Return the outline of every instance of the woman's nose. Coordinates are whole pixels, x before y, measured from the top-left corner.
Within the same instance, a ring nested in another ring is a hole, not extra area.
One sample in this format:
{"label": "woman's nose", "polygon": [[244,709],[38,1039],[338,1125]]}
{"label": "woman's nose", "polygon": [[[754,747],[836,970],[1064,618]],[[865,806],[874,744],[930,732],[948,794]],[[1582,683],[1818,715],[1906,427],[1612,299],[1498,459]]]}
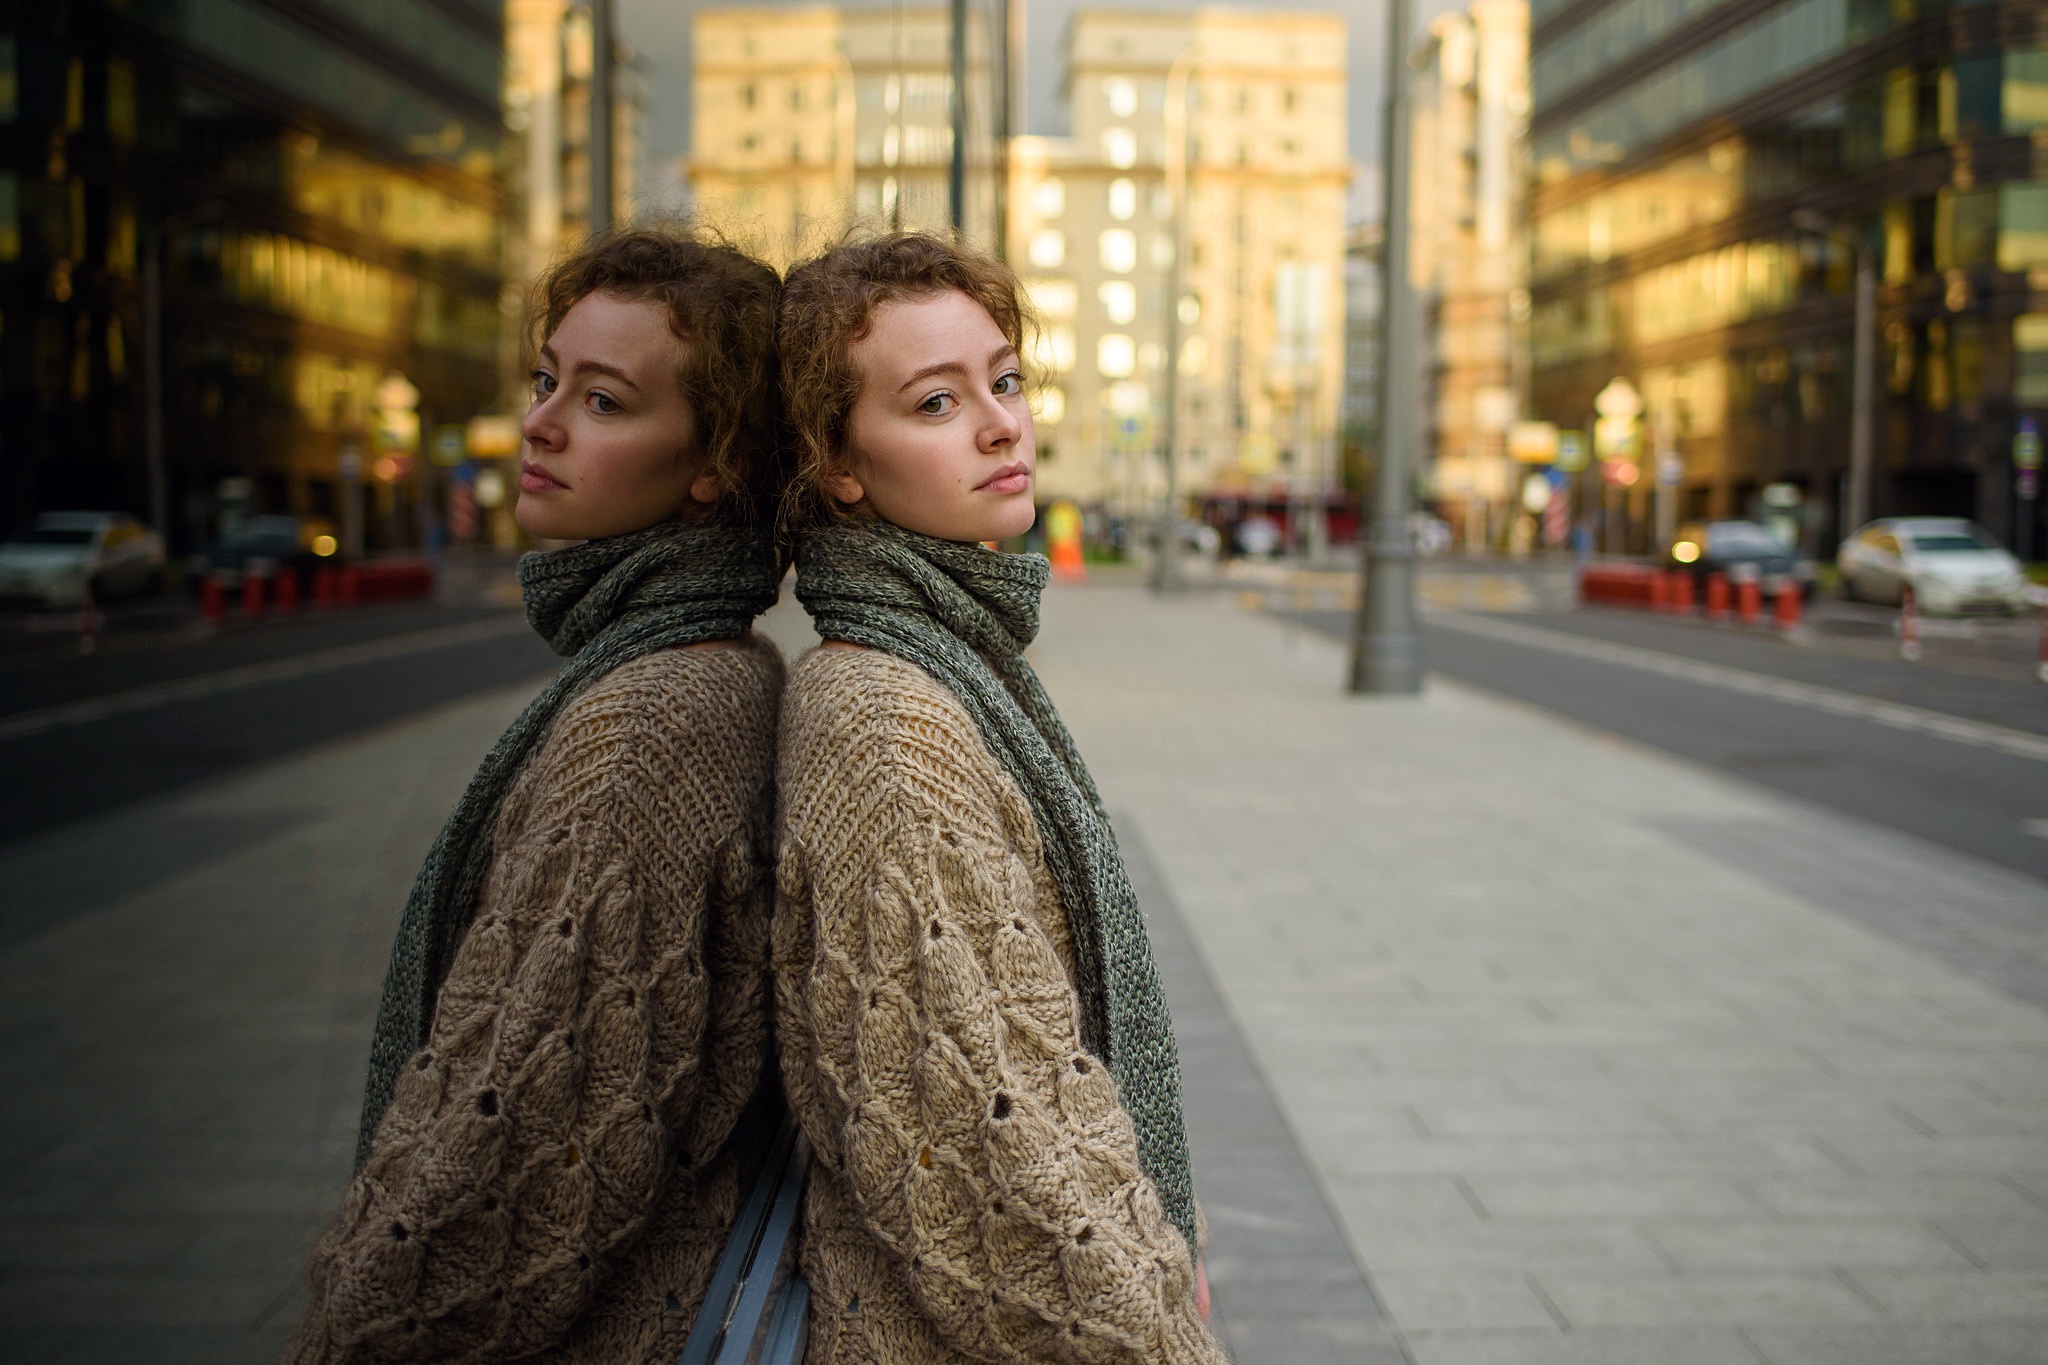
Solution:
{"label": "woman's nose", "polygon": [[1015,444],[1022,432],[1021,420],[1010,404],[993,397],[989,401],[990,409],[982,424],[981,438],[984,448],[995,449],[1005,445]]}
{"label": "woman's nose", "polygon": [[524,439],[530,444],[546,449],[558,449],[561,442],[561,430],[553,415],[553,395],[533,403],[522,421],[521,429]]}

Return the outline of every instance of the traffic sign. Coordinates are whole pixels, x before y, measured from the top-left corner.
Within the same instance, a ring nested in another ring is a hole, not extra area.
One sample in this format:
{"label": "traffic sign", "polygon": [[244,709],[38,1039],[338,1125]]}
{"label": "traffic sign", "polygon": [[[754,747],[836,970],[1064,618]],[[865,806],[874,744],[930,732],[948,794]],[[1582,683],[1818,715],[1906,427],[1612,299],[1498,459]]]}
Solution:
{"label": "traffic sign", "polygon": [[1575,474],[1588,466],[1588,452],[1585,432],[1577,430],[1565,430],[1557,433],[1556,466],[1561,469]]}
{"label": "traffic sign", "polygon": [[467,456],[466,428],[462,425],[448,424],[434,427],[432,438],[432,456],[436,464],[445,467],[453,467],[461,464]]}

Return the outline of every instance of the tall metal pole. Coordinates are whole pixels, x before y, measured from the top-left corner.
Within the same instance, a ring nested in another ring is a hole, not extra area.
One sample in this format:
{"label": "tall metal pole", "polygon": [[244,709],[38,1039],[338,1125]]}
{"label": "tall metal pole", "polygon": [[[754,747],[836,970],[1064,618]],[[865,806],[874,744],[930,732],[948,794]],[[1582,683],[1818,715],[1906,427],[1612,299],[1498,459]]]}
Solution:
{"label": "tall metal pole", "polygon": [[1378,695],[1416,694],[1422,687],[1422,659],[1414,596],[1415,556],[1410,518],[1413,417],[1409,387],[1401,381],[1414,356],[1417,317],[1408,273],[1410,130],[1407,0],[1388,0],[1387,87],[1383,160],[1384,185],[1383,284],[1380,361],[1380,443],[1374,481],[1374,511],[1362,560],[1358,615],[1354,627],[1348,684],[1350,691]]}
{"label": "tall metal pole", "polygon": [[1010,154],[1013,133],[1014,21],[1012,0],[994,0],[993,46],[996,69],[993,140],[995,152],[993,250],[998,260],[1008,260],[1008,211],[1011,167]]}
{"label": "tall metal pole", "polygon": [[1164,510],[1150,586],[1157,592],[1172,592],[1180,587],[1178,534],[1178,424],[1180,355],[1183,347],[1181,305],[1188,210],[1187,104],[1188,84],[1197,57],[1191,50],[1178,56],[1169,69],[1163,110],[1165,173],[1174,244],[1169,263],[1166,304],[1167,342],[1163,383],[1164,409],[1162,427],[1164,467]]}
{"label": "tall metal pole", "polygon": [[1874,255],[1864,244],[1854,243],[1857,253],[1853,358],[1850,464],[1845,523],[1840,529],[1844,539],[1870,519],[1872,506],[1875,357],[1875,312],[1876,278]]}
{"label": "tall metal pole", "polygon": [[950,106],[952,143],[948,185],[950,222],[955,233],[964,235],[966,216],[967,101],[966,86],[967,60],[967,0],[951,0],[950,51]]}
{"label": "tall metal pole", "polygon": [[163,400],[163,358],[161,280],[162,237],[151,238],[143,262],[142,307],[144,447],[151,525],[168,543],[172,537],[169,517]]}
{"label": "tall metal pole", "polygon": [[593,235],[611,227],[614,207],[614,47],[613,0],[589,0],[592,35],[588,147],[590,179],[589,229]]}

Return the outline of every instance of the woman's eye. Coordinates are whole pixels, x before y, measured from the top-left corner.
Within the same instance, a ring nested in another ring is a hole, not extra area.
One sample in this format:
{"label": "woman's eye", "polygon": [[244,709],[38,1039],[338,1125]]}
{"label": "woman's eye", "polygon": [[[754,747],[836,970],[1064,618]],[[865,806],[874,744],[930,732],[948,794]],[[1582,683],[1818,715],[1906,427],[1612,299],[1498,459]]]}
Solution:
{"label": "woman's eye", "polygon": [[601,415],[609,415],[620,410],[620,405],[609,395],[601,391],[592,391],[588,398],[594,411]]}
{"label": "woman's eye", "polygon": [[918,412],[935,415],[948,411],[958,402],[949,392],[941,391],[926,398],[918,407]]}
{"label": "woman's eye", "polygon": [[999,376],[995,382],[994,391],[998,396],[1013,396],[1022,392],[1021,376],[1017,372],[1011,371]]}
{"label": "woman's eye", "polygon": [[543,399],[552,394],[556,386],[556,380],[552,375],[544,371],[537,371],[531,374],[533,392],[536,401]]}

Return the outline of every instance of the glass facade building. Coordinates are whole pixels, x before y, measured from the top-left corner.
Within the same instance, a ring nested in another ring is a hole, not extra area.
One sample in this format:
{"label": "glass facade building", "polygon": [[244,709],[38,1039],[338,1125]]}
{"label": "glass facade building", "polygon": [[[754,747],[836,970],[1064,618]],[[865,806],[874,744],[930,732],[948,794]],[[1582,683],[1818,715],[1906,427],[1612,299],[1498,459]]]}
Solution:
{"label": "glass facade building", "polygon": [[[2016,498],[2012,441],[2023,419],[2048,420],[2048,45],[2048,10],[2035,0],[1532,0],[1531,399],[1537,415],[1570,429],[1587,428],[1597,393],[1614,377],[1627,378],[1644,399],[1644,447],[1678,453],[1678,517],[1748,515],[1765,484],[1790,482],[1803,492],[1809,548],[1831,554],[1840,537],[1849,454],[1856,252],[1866,252],[1878,276],[1872,515],[1963,514],[2041,554],[2038,505]],[[1628,491],[1632,527],[1646,527],[1650,479]]]}
{"label": "glass facade building", "polygon": [[501,404],[504,18],[499,0],[105,0],[12,10],[0,43],[0,523],[11,529],[38,511],[61,507],[114,508],[157,518],[177,550],[203,543],[217,531],[223,488],[242,509],[341,519],[354,482],[364,485],[366,548],[418,541],[425,450],[435,427],[462,423]]}

